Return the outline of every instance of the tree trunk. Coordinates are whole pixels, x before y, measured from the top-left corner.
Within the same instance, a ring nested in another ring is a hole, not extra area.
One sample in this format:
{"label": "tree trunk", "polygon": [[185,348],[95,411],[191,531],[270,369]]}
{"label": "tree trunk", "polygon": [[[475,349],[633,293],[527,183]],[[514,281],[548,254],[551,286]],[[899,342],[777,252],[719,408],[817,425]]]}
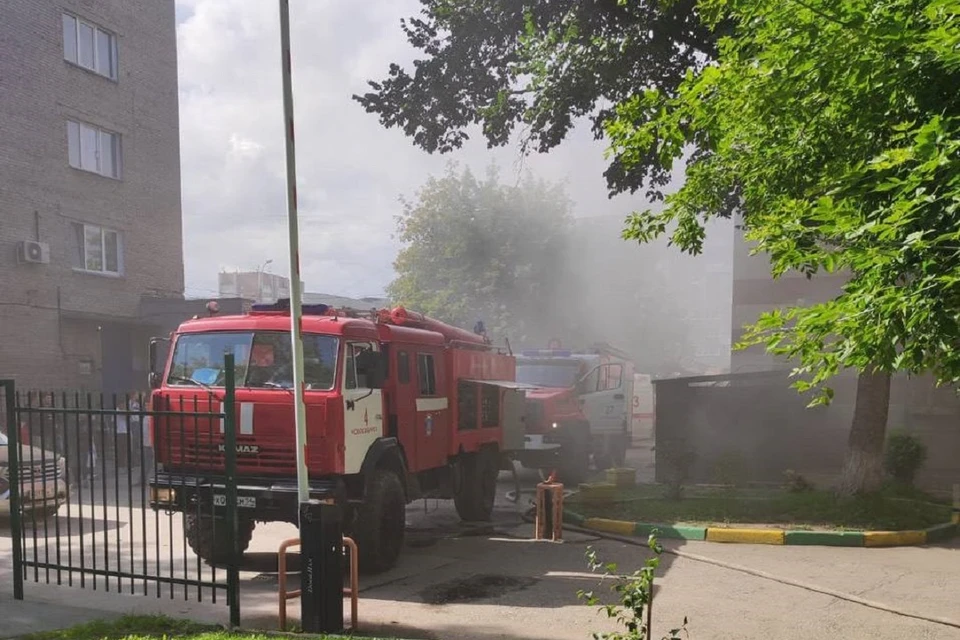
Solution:
{"label": "tree trunk", "polygon": [[838,492],[842,496],[851,496],[856,494],[873,492],[880,489],[884,479],[883,458],[885,437],[889,408],[891,377],[889,373],[877,371],[872,373],[864,371],[859,374],[854,414],[848,441],[848,446]]}

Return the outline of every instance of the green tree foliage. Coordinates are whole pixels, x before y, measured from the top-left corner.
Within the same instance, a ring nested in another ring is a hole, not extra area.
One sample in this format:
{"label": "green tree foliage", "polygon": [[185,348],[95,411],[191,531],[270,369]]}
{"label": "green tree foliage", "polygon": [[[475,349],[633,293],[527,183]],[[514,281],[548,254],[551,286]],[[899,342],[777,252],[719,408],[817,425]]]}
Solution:
{"label": "green tree foliage", "polygon": [[559,276],[564,258],[570,219],[570,203],[563,188],[528,176],[515,185],[503,184],[492,167],[481,180],[468,171],[450,167],[442,177],[431,177],[412,202],[404,202],[404,212],[398,219],[399,238],[405,245],[394,264],[398,277],[387,289],[393,301],[468,329],[478,320],[483,320],[491,336],[506,337],[517,343],[532,340],[545,341],[556,327],[558,314],[550,312],[559,296]]}
{"label": "green tree foliage", "polygon": [[[620,3],[616,0],[422,0],[422,15],[405,20],[402,27],[411,45],[424,54],[409,71],[393,63],[385,79],[370,83],[371,91],[355,98],[386,127],[399,127],[418,146],[432,153],[456,150],[469,138],[468,129],[478,126],[490,146],[505,146],[517,132],[527,148],[545,152],[560,144],[580,117],[589,118],[597,138],[614,112],[612,106],[630,98],[641,87],[657,87],[671,95],[690,67],[696,68],[715,54],[715,35],[700,24],[693,11],[695,0]],[[643,161],[626,168],[614,157],[605,175],[612,192],[634,191],[644,184],[664,185],[671,176],[656,163],[656,154],[649,152]]]}
{"label": "green tree foliage", "polygon": [[746,220],[748,237],[772,258],[775,277],[792,270],[809,274],[844,271],[852,275],[842,294],[827,303],[766,313],[747,341],[764,341],[772,351],[801,359],[801,372],[816,386],[844,368],[921,371],[932,369],[944,382],[960,380],[960,352],[949,344],[960,329],[960,225],[960,1],[862,0],[837,4],[765,1],[705,0],[702,4],[714,21],[728,17],[736,22],[736,35],[720,40],[720,63],[688,76],[676,97],[653,89],[624,102],[608,128],[614,151],[629,165],[650,149],[658,149],[661,163],[670,167],[691,140],[708,146],[712,155],[687,167],[687,182],[660,213],[633,215],[626,236],[645,240],[658,235],[673,223],[672,241],[688,252],[700,250],[703,221],[724,212],[723,201],[734,193]]}
{"label": "green tree foliage", "polygon": [[[960,380],[960,354],[956,342],[960,320],[960,3],[955,0],[849,0],[840,4],[814,0],[704,0],[698,4],[707,24],[733,25],[731,34],[720,39],[717,63],[689,73],[675,95],[652,87],[621,103],[606,127],[614,154],[627,167],[644,164],[647,153],[656,152],[662,166],[671,167],[692,143],[707,153],[688,162],[686,183],[659,212],[632,215],[624,237],[645,241],[670,231],[672,241],[686,251],[699,252],[705,220],[725,213],[733,197],[744,217],[748,238],[772,258],[774,277],[795,270],[803,273],[840,272],[851,276],[841,294],[826,303],[771,311],[763,315],[744,340],[796,360],[799,389],[819,387],[844,368],[863,370],[858,391],[886,405],[891,371],[932,372],[942,383]],[[882,479],[882,450],[886,413],[859,397],[844,484],[849,491],[875,488]]]}

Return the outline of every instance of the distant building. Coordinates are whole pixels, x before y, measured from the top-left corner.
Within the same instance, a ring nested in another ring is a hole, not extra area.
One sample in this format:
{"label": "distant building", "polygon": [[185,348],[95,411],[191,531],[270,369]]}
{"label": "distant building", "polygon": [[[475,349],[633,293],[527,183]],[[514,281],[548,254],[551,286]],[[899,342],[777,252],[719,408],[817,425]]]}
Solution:
{"label": "distant building", "polygon": [[142,294],[181,300],[184,286],[182,243],[177,58],[174,0],[5,0],[0,11],[0,268],[0,378],[13,378],[21,388],[127,390],[146,377],[147,338],[157,329],[139,314]]}
{"label": "distant building", "polygon": [[[781,307],[813,304],[827,301],[839,295],[846,279],[845,275],[821,274],[809,279],[805,275],[790,271],[777,280],[772,278],[770,260],[766,254],[751,255],[751,245],[745,240],[742,225],[738,224],[732,249],[733,255],[733,275],[731,329],[731,344],[737,344],[744,333],[744,327],[754,323],[762,313]],[[731,372],[746,372],[788,368],[792,366],[788,361],[768,354],[762,344],[744,350],[733,351],[731,355]]]}
{"label": "distant building", "polygon": [[[946,492],[957,479],[956,451],[960,450],[960,431],[956,427],[960,414],[960,399],[954,385],[937,385],[930,374],[910,376],[902,373],[892,377],[887,429],[908,431],[920,438],[927,445],[928,457],[917,479],[918,486],[930,490]],[[828,301],[841,294],[847,275],[819,274],[811,278],[795,272],[788,273],[777,279],[772,279],[769,258],[766,254],[751,255],[751,245],[745,240],[742,228],[737,228],[733,249],[733,290],[731,310],[731,343],[737,343],[743,334],[743,327],[756,321],[761,313],[781,307],[809,305]],[[803,404],[775,395],[758,401],[758,406],[745,411],[745,415],[760,415],[761,424],[756,425],[757,442],[770,442],[771,427],[776,427],[776,442],[805,441],[813,443],[806,455],[811,462],[822,463],[824,456],[835,458],[845,448],[854,411],[857,391],[857,371],[842,370],[827,383],[835,394],[829,407],[819,408],[814,416],[816,436],[797,437],[788,423],[798,424],[792,418],[804,414]],[[792,369],[796,363],[767,353],[763,344],[731,353],[731,372],[736,373],[771,371],[770,379],[787,384],[782,371]],[[780,422],[761,422],[772,413],[785,418]],[[708,429],[715,432],[722,423],[722,417]],[[799,465],[794,469],[804,471]]]}
{"label": "distant building", "polygon": [[221,297],[237,297],[262,302],[274,302],[279,299],[290,297],[289,278],[259,270],[257,271],[237,271],[233,272],[225,271],[220,272],[218,278],[218,289]]}
{"label": "distant building", "polygon": [[376,297],[352,298],[328,294],[318,293],[303,293],[303,302],[306,304],[324,304],[339,308],[349,308],[359,310],[364,310],[386,308],[390,306],[390,301],[385,298]]}
{"label": "distant building", "polygon": [[[267,273],[260,271],[232,272],[224,271],[219,274],[219,293],[222,298],[242,298],[253,301],[269,303],[290,297],[289,278]],[[351,308],[361,310],[386,307],[390,304],[387,299],[379,297],[354,298],[332,294],[303,292],[302,297],[303,304],[324,304],[340,308]]]}

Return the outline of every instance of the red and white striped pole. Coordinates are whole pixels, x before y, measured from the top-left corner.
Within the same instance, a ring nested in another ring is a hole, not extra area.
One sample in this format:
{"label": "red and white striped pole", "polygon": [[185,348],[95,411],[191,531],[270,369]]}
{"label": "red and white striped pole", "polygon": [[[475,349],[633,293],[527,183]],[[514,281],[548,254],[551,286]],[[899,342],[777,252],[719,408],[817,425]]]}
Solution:
{"label": "red and white striped pole", "polygon": [[304,385],[304,366],[302,332],[302,297],[300,273],[298,216],[296,176],[296,169],[290,35],[289,0],[279,0],[280,16],[283,102],[286,158],[286,175],[290,273],[290,307],[294,394],[294,412],[296,431],[296,456],[298,483],[298,499],[301,504],[308,502],[310,497],[307,464],[307,434],[305,418]]}

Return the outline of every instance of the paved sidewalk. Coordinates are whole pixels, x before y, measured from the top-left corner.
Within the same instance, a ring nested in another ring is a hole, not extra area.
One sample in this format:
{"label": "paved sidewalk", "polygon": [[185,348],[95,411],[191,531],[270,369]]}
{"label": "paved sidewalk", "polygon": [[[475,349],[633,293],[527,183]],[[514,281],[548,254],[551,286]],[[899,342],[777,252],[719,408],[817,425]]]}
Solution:
{"label": "paved sidewalk", "polygon": [[[88,622],[119,617],[119,613],[105,612],[99,609],[93,609],[57,604],[39,600],[16,601],[7,589],[1,589],[0,595],[0,638],[15,638],[32,633],[57,630]],[[6,585],[10,584],[9,577],[0,579]]]}

